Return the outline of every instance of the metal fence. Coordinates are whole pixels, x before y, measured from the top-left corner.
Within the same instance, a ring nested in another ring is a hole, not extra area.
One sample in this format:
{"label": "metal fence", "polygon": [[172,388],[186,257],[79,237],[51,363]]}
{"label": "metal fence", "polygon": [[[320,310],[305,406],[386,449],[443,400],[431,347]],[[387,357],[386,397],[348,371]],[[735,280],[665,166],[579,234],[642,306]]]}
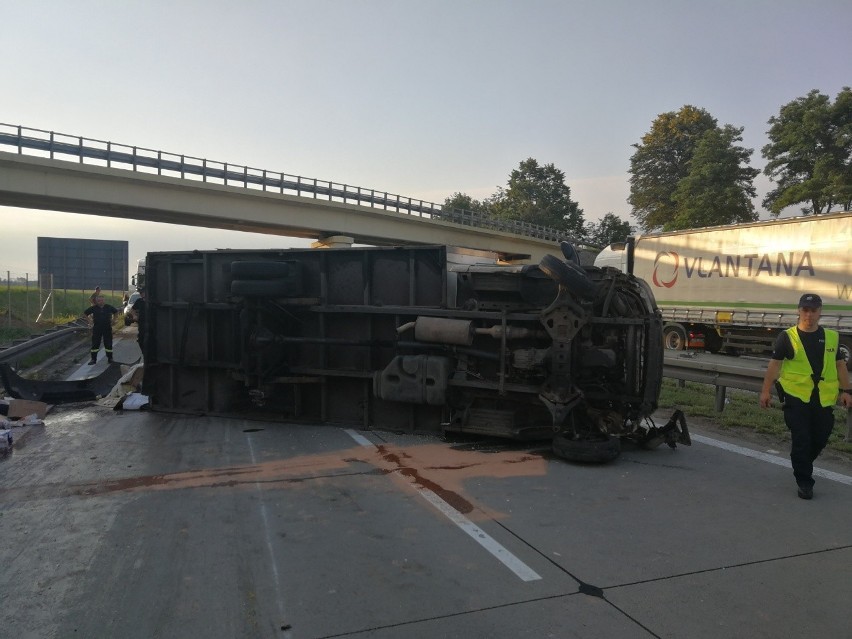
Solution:
{"label": "metal fence", "polygon": [[[718,413],[724,410],[728,388],[760,392],[765,372],[765,363],[759,363],[754,360],[727,357],[723,359],[716,359],[712,356],[700,354],[689,354],[667,351],[664,355],[664,377],[681,381],[690,381],[715,386],[715,407]],[[846,409],[846,442],[852,442],[852,409]]]}
{"label": "metal fence", "polygon": [[393,212],[454,223],[478,228],[489,229],[555,242],[566,237],[566,233],[557,229],[521,221],[504,219],[482,212],[444,209],[442,205],[382,191],[251,167],[151,149],[20,126],[0,123],[0,149],[6,147],[22,154],[130,170],[137,172],[244,188],[367,206]]}

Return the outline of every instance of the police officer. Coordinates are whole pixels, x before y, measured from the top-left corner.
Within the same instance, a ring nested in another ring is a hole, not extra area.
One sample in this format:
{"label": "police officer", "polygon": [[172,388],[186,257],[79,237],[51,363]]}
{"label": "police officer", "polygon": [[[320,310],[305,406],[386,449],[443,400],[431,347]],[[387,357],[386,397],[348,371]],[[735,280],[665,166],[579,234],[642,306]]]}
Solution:
{"label": "police officer", "polygon": [[775,383],[782,405],[785,422],[791,434],[791,461],[800,499],[813,498],[813,463],[828,442],[834,425],[833,407],[839,398],[843,406],[852,409],[852,391],[849,387],[849,377],[846,364],[839,351],[839,333],[819,326],[822,304],[820,296],[811,292],[801,296],[798,307],[798,324],[779,334],[764,378],[760,398],[760,406],[767,409],[770,405],[772,387]]}
{"label": "police officer", "polygon": [[96,363],[97,355],[102,340],[104,347],[108,362],[113,362],[113,343],[112,326],[113,318],[120,312],[114,307],[105,303],[104,295],[98,295],[95,299],[95,304],[84,311],[84,315],[90,318],[90,322],[92,329],[91,358],[88,364],[92,365]]}

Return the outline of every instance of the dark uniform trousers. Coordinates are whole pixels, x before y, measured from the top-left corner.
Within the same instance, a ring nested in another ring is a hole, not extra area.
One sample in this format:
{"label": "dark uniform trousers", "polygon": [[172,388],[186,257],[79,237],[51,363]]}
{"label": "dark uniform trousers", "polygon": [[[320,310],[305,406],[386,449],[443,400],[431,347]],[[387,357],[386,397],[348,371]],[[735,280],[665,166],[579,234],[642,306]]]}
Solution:
{"label": "dark uniform trousers", "polygon": [[104,349],[108,358],[112,359],[113,349],[113,343],[112,326],[108,324],[105,326],[98,323],[94,323],[92,330],[91,358],[95,359],[100,348],[101,339],[103,341]]}
{"label": "dark uniform trousers", "polygon": [[814,461],[827,444],[832,432],[834,421],[832,406],[822,407],[815,391],[809,402],[804,402],[797,398],[787,395],[784,401],[783,412],[786,424],[791,434],[791,451],[790,456],[795,478],[799,486],[812,487],[814,483],[812,476]]}

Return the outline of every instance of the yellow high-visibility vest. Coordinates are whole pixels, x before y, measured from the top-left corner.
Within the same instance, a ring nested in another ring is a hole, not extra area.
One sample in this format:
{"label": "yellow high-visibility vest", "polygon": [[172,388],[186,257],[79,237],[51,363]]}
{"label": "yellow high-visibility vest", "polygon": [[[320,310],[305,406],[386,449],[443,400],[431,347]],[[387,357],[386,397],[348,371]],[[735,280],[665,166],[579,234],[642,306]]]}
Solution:
{"label": "yellow high-visibility vest", "polygon": [[[786,393],[800,399],[804,402],[808,402],[814,389],[813,372],[797,330],[795,326],[785,331],[789,337],[794,353],[793,359],[783,359],[781,367],[779,382]],[[837,374],[836,355],[839,342],[839,332],[824,328],[825,338],[824,360],[822,370],[820,374],[822,378],[818,383],[819,396],[821,405],[825,407],[833,405],[836,401],[839,390],[839,383]]]}

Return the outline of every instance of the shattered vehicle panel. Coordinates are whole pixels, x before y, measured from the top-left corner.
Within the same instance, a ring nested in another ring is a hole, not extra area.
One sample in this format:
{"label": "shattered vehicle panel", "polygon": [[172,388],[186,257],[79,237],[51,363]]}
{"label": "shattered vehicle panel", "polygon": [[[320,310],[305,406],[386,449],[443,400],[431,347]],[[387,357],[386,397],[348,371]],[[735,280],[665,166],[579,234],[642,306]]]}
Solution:
{"label": "shattered vehicle panel", "polygon": [[546,256],[539,265],[501,265],[491,253],[436,246],[420,247],[264,250],[248,251],[227,250],[148,254],[147,268],[148,318],[146,323],[144,388],[154,410],[292,421],[328,422],[410,432],[453,432],[521,439],[552,438],[555,452],[571,460],[605,461],[618,455],[621,437],[643,444],[690,443],[684,419],[677,413],[660,429],[649,418],[657,406],[662,374],[662,320],[649,287],[642,281],[612,268],[581,267],[570,246],[563,246],[563,257]]}

